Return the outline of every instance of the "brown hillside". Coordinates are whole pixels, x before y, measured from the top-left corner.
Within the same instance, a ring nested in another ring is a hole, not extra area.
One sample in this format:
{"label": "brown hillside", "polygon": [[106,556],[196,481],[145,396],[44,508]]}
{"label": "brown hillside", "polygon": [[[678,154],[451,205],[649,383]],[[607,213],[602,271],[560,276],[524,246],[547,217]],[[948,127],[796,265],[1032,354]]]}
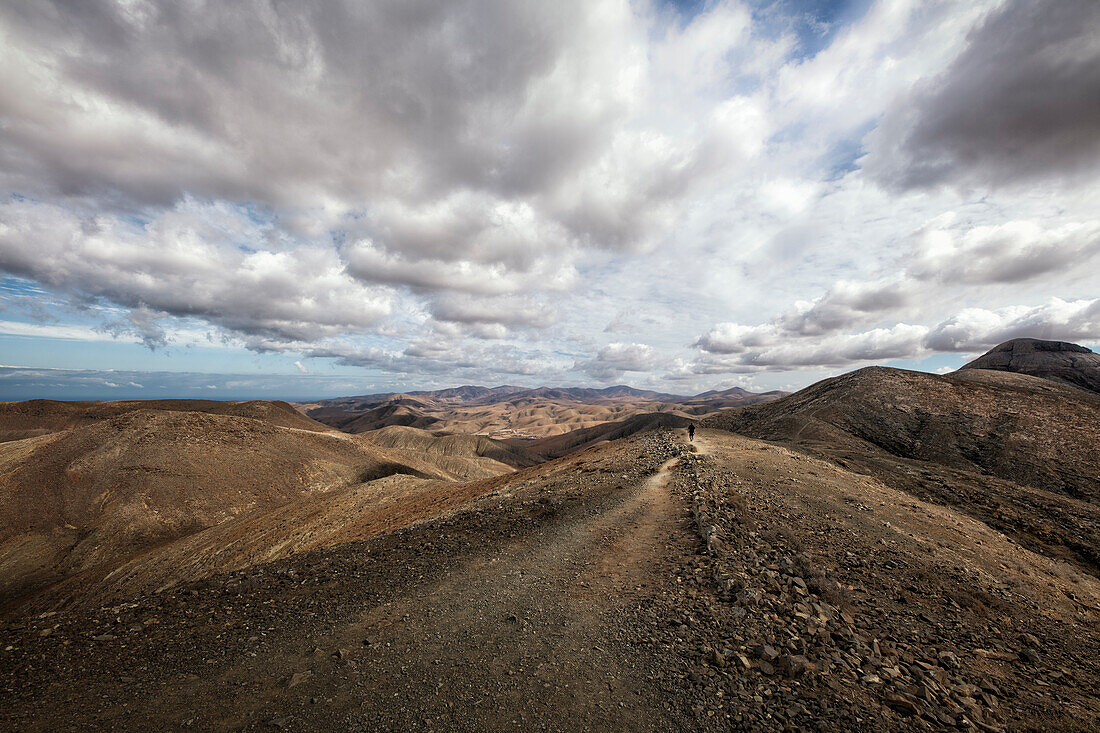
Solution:
{"label": "brown hillside", "polygon": [[166,400],[94,401],[61,401],[38,399],[20,402],[0,402],[0,442],[47,434],[108,419],[137,410],[180,411],[200,412],[258,419],[274,425],[322,432],[331,429],[302,414],[288,403],[281,401],[227,401],[174,399]]}
{"label": "brown hillside", "polygon": [[975,369],[944,376],[874,366],[824,381],[775,402],[738,409],[706,419],[704,424],[759,438],[797,445],[852,465],[923,498],[957,506],[1048,554],[1072,557],[1096,572],[1100,571],[1100,419],[1100,398],[1083,390],[1024,375]]}
{"label": "brown hillside", "polygon": [[141,409],[62,432],[0,445],[0,604],[77,573],[102,574],[133,554],[230,519],[343,486],[398,473],[451,479],[450,475],[429,464],[346,435],[280,427],[258,419],[207,413]]}
{"label": "brown hillside", "polygon": [[606,423],[532,441],[524,441],[520,444],[527,450],[549,459],[556,458],[587,448],[600,442],[620,439],[639,433],[660,428],[681,428],[693,423],[691,419],[676,413],[657,412],[638,414],[621,421]]}
{"label": "brown hillside", "polygon": [[439,434],[477,434],[499,439],[531,440],[567,434],[577,430],[625,420],[639,414],[657,413],[670,414],[685,418],[697,418],[725,409],[774,399],[784,394],[779,392],[756,394],[737,388],[684,397],[617,386],[600,390],[583,388],[542,388],[536,389],[467,387],[429,392],[341,398],[300,405],[299,409],[318,421],[346,432],[361,433],[391,425],[418,427]]}

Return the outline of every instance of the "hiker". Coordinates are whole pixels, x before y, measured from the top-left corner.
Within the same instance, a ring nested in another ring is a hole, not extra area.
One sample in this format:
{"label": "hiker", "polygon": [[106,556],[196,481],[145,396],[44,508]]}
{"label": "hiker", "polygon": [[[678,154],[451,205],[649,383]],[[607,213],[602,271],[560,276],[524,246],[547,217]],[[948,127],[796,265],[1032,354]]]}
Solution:
{"label": "hiker", "polygon": [[693,440],[695,432],[695,425],[693,424],[689,424],[688,428],[689,442]]}

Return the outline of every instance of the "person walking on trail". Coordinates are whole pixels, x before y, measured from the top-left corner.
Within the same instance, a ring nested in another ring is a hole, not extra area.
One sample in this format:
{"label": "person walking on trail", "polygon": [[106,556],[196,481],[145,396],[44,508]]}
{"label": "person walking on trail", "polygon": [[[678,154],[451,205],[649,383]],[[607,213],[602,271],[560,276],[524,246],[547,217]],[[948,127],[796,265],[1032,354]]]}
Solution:
{"label": "person walking on trail", "polygon": [[689,424],[688,428],[689,442],[693,441],[695,432],[695,424]]}

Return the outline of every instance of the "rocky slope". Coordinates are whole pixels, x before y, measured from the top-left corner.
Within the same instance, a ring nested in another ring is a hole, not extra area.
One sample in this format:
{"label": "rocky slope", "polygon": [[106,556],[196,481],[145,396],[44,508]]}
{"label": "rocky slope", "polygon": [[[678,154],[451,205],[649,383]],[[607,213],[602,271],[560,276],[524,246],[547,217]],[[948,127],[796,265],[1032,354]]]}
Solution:
{"label": "rocky slope", "polygon": [[985,370],[967,370],[944,376],[874,366],[824,381],[775,402],[743,408],[707,418],[704,424],[754,437],[794,445],[858,469],[922,498],[958,507],[1010,534],[1026,545],[1056,557],[1072,557],[1095,573],[1100,570],[1100,431],[1100,398],[1092,393],[1036,377]]}
{"label": "rocky slope", "polygon": [[1097,729],[1098,720],[1100,582],[1072,567],[1021,548],[963,513],[922,501],[836,464],[722,431],[701,431],[688,447],[681,432],[650,432],[598,445],[556,461],[480,482],[463,504],[436,516],[358,541],[319,549],[122,601],[14,619],[0,630],[0,727],[49,731],[63,725],[131,730],[144,728],[153,709],[161,726],[205,729],[486,730],[918,730]]}

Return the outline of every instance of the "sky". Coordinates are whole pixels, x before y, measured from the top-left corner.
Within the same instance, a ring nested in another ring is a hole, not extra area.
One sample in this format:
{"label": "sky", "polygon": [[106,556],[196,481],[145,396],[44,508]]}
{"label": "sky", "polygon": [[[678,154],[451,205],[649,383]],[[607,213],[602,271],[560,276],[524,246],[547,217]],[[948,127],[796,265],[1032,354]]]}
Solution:
{"label": "sky", "polygon": [[677,2],[464,0],[291,3],[105,0],[0,3],[0,399],[209,397],[303,399],[476,384],[634,386],[682,394],[733,387],[792,390],[865,365],[879,364],[944,373],[1006,339],[1027,336],[1100,346],[1100,4],[1092,0],[681,0]]}

